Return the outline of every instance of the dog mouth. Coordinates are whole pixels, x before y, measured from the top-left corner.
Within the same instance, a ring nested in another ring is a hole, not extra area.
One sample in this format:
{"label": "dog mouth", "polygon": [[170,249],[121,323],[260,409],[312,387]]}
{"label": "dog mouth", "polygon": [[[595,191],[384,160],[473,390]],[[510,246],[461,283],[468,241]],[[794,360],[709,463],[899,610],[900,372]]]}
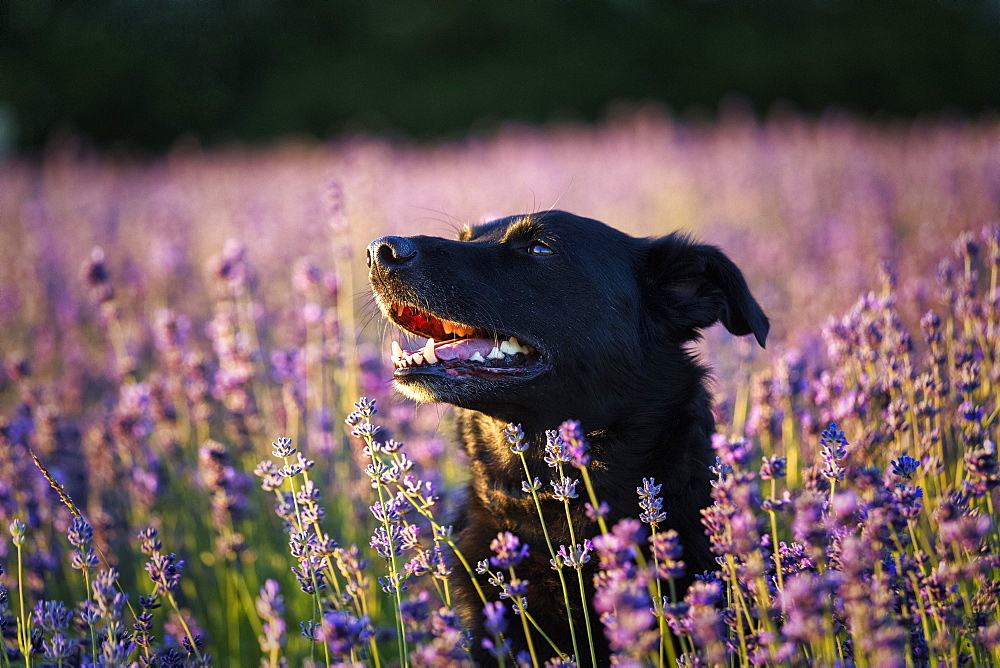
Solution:
{"label": "dog mouth", "polygon": [[447,319],[408,304],[394,303],[387,309],[389,319],[405,331],[427,339],[423,347],[412,351],[403,349],[397,341],[391,343],[391,358],[397,378],[412,374],[437,373],[455,377],[476,375],[493,377],[531,374],[540,366],[542,357],[538,349],[528,343],[520,341],[515,334],[499,332]]}

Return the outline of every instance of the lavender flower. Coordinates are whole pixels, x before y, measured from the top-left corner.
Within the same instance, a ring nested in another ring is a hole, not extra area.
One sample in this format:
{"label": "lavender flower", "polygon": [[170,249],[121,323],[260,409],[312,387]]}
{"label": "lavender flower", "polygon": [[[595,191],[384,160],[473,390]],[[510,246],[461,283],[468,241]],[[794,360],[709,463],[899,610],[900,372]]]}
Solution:
{"label": "lavender flower", "polygon": [[826,479],[833,481],[843,481],[845,470],[841,464],[847,453],[846,446],[849,444],[842,431],[838,430],[837,423],[831,422],[821,435],[821,453],[823,464],[821,472]]}
{"label": "lavender flower", "polygon": [[705,651],[705,661],[711,664],[724,663],[728,652],[722,640],[725,636],[723,617],[715,606],[722,596],[722,588],[719,582],[697,580],[689,588],[685,598],[688,609],[684,626],[690,629],[691,638]]}
{"label": "lavender flower", "polygon": [[579,468],[586,467],[590,461],[590,457],[588,453],[589,445],[586,440],[583,431],[579,422],[570,420],[562,423],[559,429],[559,434],[562,440],[566,445],[567,451],[574,467]]}
{"label": "lavender flower", "polygon": [[892,472],[895,475],[909,480],[920,466],[920,461],[904,454],[897,460],[891,460]]}
{"label": "lavender flower", "polygon": [[524,442],[524,434],[521,425],[508,424],[503,431],[506,440],[512,452],[517,453],[523,453],[530,447],[530,443]]}
{"label": "lavender flower", "polygon": [[621,664],[637,660],[654,647],[658,638],[654,628],[656,619],[652,609],[647,587],[646,575],[639,570],[635,562],[636,547],[644,538],[644,526],[634,519],[622,519],[615,525],[610,533],[602,534],[594,538],[592,546],[597,551],[601,569],[594,577],[595,591],[593,602],[595,610],[599,613],[605,635],[614,654],[614,662]]}
{"label": "lavender flower", "polygon": [[565,502],[578,497],[576,490],[576,486],[580,481],[576,479],[572,479],[564,476],[557,481],[553,480],[549,482],[553,488],[553,497],[556,501]]}
{"label": "lavender flower", "polygon": [[491,542],[490,547],[495,554],[488,559],[495,567],[503,569],[508,569],[518,564],[529,555],[529,548],[527,544],[522,544],[517,536],[509,532],[502,532]]}
{"label": "lavender flower", "polygon": [[571,463],[572,459],[566,444],[560,436],[558,431],[552,430],[547,430],[546,435],[547,441],[545,451],[544,460],[549,467],[555,468],[562,464]]}
{"label": "lavender flower", "polygon": [[676,531],[672,529],[666,532],[660,532],[652,535],[649,540],[651,547],[651,551],[658,565],[656,576],[660,578],[677,579],[682,578],[685,574],[685,562],[679,558],[683,555],[683,549]]}
{"label": "lavender flower", "polygon": [[593,549],[592,543],[589,539],[580,544],[576,544],[569,547],[561,544],[554,560],[550,560],[553,569],[557,570],[563,565],[578,569],[590,561],[590,554]]}
{"label": "lavender flower", "polygon": [[341,659],[350,659],[352,651],[356,652],[364,649],[365,643],[373,634],[368,616],[356,617],[346,612],[332,611],[324,614],[319,626],[313,633],[316,640],[325,643],[329,648],[333,657]]}
{"label": "lavender flower", "polygon": [[59,601],[51,601],[39,600],[33,611],[32,622],[47,632],[62,631],[68,627],[72,618],[72,611],[68,610],[63,602]]}
{"label": "lavender flower", "polygon": [[786,473],[787,457],[768,457],[764,456],[762,460],[759,472],[759,476],[761,480],[772,480],[785,477]]}
{"label": "lavender flower", "polygon": [[153,583],[156,594],[160,596],[165,596],[176,590],[179,585],[185,562],[173,554],[165,555],[155,552],[150,558],[145,567],[150,579]]}
{"label": "lavender flower", "polygon": [[292,445],[292,438],[283,437],[272,443],[273,448],[272,453],[273,457],[285,458],[295,454],[298,450]]}
{"label": "lavender flower", "polygon": [[506,609],[503,603],[499,601],[486,603],[483,610],[485,631],[492,637],[483,639],[483,645],[494,657],[498,659],[505,655],[509,648],[509,641],[501,640],[502,636],[507,631],[507,622],[505,616]]}
{"label": "lavender flower", "polygon": [[658,496],[662,485],[656,485],[653,478],[643,478],[643,486],[636,489],[640,499],[639,505],[642,511],[639,516],[640,520],[655,527],[660,522],[666,519],[666,514],[662,509],[663,498]]}

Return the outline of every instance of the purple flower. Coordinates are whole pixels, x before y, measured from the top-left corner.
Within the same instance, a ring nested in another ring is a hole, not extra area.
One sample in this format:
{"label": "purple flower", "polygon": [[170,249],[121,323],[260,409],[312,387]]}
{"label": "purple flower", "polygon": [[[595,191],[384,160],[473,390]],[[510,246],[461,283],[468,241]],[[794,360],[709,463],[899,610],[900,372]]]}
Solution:
{"label": "purple flower", "polygon": [[979,496],[1000,485],[1000,460],[998,460],[996,444],[991,440],[986,440],[983,446],[967,452],[964,459],[966,467],[972,479],[973,489]]}
{"label": "purple flower", "polygon": [[826,498],[818,494],[806,492],[799,496],[795,503],[795,515],[792,525],[792,533],[796,540],[806,543],[816,551],[814,556],[822,555],[829,544],[830,536],[824,522],[826,506]]}
{"label": "purple flower", "polygon": [[759,472],[760,479],[765,480],[770,480],[785,477],[787,461],[786,457],[768,457],[764,456],[762,460]]}
{"label": "purple flower", "polygon": [[595,521],[601,518],[607,517],[610,512],[610,508],[608,503],[601,501],[596,508],[589,502],[584,503],[586,517]]}
{"label": "purple flower", "polygon": [[576,544],[570,547],[561,544],[554,560],[550,560],[551,565],[554,570],[558,570],[563,564],[577,570],[590,561],[590,553],[593,549],[593,543],[588,539],[582,544]]}
{"label": "purple flower", "polygon": [[313,633],[316,640],[326,643],[335,658],[349,659],[351,651],[363,649],[368,640],[373,634],[367,614],[358,618],[346,612],[340,611],[325,612],[319,627]]}
{"label": "purple flower", "polygon": [[42,651],[46,660],[61,663],[66,661],[73,656],[75,649],[75,643],[61,633],[58,632],[53,635],[51,639],[42,641]]}
{"label": "purple flower", "polygon": [[832,611],[833,593],[842,576],[838,572],[830,570],[824,575],[805,573],[793,575],[786,579],[780,597],[781,607],[785,614],[785,621],[782,631],[787,636],[805,643],[821,643],[827,635],[826,621]]}
{"label": "purple flower", "polygon": [[842,465],[843,460],[847,454],[846,446],[849,444],[844,435],[843,431],[838,431],[836,422],[831,422],[821,435],[821,455],[823,462],[821,473],[827,480],[843,480],[845,471]]}
{"label": "purple flower", "polygon": [[571,499],[577,498],[576,486],[580,481],[576,479],[572,479],[564,476],[558,481],[549,481],[553,489],[553,498],[557,501],[567,502]]}
{"label": "purple flower", "polygon": [[256,610],[262,621],[262,634],[258,638],[261,650],[265,654],[279,651],[284,647],[286,638],[286,625],[282,617],[285,609],[284,599],[281,595],[278,583],[272,579],[268,579],[262,588],[256,602]]}
{"label": "purple flower", "polygon": [[73,614],[71,610],[67,609],[65,605],[62,601],[51,601],[39,600],[35,606],[32,618],[33,623],[47,632],[60,631],[66,629],[69,625],[72,619]]}
{"label": "purple flower", "polygon": [[520,540],[517,536],[510,532],[506,531],[498,534],[496,538],[491,542],[490,547],[496,555],[490,557],[490,561],[496,568],[507,569],[517,565],[526,557],[529,555],[529,547],[525,544],[521,544]]}
{"label": "purple flower", "polygon": [[272,453],[273,457],[283,458],[288,457],[295,453],[298,450],[290,444],[292,444],[292,439],[287,437],[282,437],[272,443],[273,448]]}
{"label": "purple flower", "polygon": [[902,477],[908,480],[916,472],[920,465],[920,461],[904,454],[897,460],[891,460],[892,469],[892,473],[897,476]]}
{"label": "purple flower", "polygon": [[524,441],[524,434],[521,425],[509,424],[504,428],[503,433],[511,451],[515,453],[523,453],[530,447],[530,443]]}
{"label": "purple flower", "polygon": [[637,493],[640,498],[639,505],[643,512],[639,514],[639,519],[655,527],[660,522],[666,519],[666,514],[662,509],[662,497],[655,496],[660,492],[662,485],[656,485],[654,478],[643,478],[643,483],[642,487],[637,487]]}
{"label": "purple flower", "polygon": [[588,465],[590,461],[590,457],[587,453],[589,446],[586,440],[582,429],[578,421],[569,420],[562,423],[559,429],[559,434],[566,446],[573,466],[577,468],[582,468]]}
{"label": "purple flower", "polygon": [[150,579],[154,583],[155,593],[160,596],[165,596],[176,590],[179,585],[185,562],[179,559],[176,554],[163,555],[157,552],[151,555],[145,566]]}
{"label": "purple flower", "polygon": [[643,543],[646,538],[645,529],[639,521],[633,518],[624,518],[613,526],[610,533],[601,534],[595,537],[592,542],[600,557],[600,567],[605,570],[612,570],[622,568],[624,564],[632,562],[635,554],[634,547]]}
{"label": "purple flower", "polygon": [[711,440],[712,447],[717,454],[719,461],[731,469],[744,467],[749,459],[750,453],[750,443],[745,439],[741,438],[731,439],[727,439],[724,435],[716,433],[712,435]]}
{"label": "purple flower", "polygon": [[85,521],[82,517],[75,516],[67,533],[68,539],[71,545],[75,547],[80,548],[87,546],[93,540],[93,530],[90,524]]}
{"label": "purple flower", "polygon": [[506,609],[502,601],[486,602],[483,610],[485,621],[484,625],[487,632],[491,635],[501,635],[507,630],[507,622],[505,616]]}
{"label": "purple flower", "polygon": [[918,515],[923,506],[923,491],[921,487],[905,484],[896,484],[892,490],[892,498],[900,514],[907,519],[915,519]]}
{"label": "purple flower", "polygon": [[685,597],[685,603],[689,606],[684,626],[690,629],[691,638],[705,651],[705,660],[710,664],[718,664],[725,663],[727,650],[722,640],[725,636],[725,625],[722,615],[716,606],[722,595],[721,583],[717,581],[708,581],[696,580],[689,588]]}
{"label": "purple flower", "polygon": [[398,525],[392,524],[387,528],[383,526],[377,527],[370,541],[370,547],[375,549],[379,556],[384,558],[388,558],[401,555],[403,551],[403,529]]}
{"label": "purple flower", "polygon": [[683,548],[680,542],[678,533],[672,529],[668,531],[655,533],[649,538],[653,556],[660,566],[656,576],[662,578],[678,579],[684,576],[686,570],[684,562],[680,558],[683,553]]}
{"label": "purple flower", "polygon": [[544,460],[549,467],[555,468],[562,464],[572,462],[571,457],[567,448],[566,444],[556,430],[547,430],[546,435],[547,441],[545,451]]}

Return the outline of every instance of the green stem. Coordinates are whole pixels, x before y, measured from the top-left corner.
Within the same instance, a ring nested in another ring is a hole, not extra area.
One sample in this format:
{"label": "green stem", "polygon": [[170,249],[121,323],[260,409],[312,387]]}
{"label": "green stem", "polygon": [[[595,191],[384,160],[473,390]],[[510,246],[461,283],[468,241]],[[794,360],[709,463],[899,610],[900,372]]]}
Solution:
{"label": "green stem", "polygon": [[18,644],[24,658],[26,668],[30,668],[31,663],[30,654],[31,647],[30,644],[30,621],[26,615],[24,596],[23,567],[22,558],[22,546],[19,542],[17,545],[17,553],[18,571],[17,580],[20,609],[20,617],[18,621]]}
{"label": "green stem", "polygon": [[[579,566],[574,566],[577,571],[580,589],[581,601],[588,641],[593,665],[597,666],[596,657],[596,653],[593,641],[593,631],[589,615],[589,607],[584,585],[582,572]],[[571,542],[570,549],[575,550],[577,542],[569,505],[569,499],[564,499],[563,503]],[[560,478],[565,477],[562,463],[559,463],[558,468]],[[580,657],[577,655],[578,662]]]}
{"label": "green stem", "polygon": [[[537,668],[538,664],[537,656],[534,645],[528,625],[528,621],[525,615],[526,610],[520,597],[518,597],[514,604],[518,611],[529,652],[533,666]],[[516,578],[514,567],[512,565],[509,569],[511,581]]]}
{"label": "green stem", "polygon": [[[392,582],[397,607],[395,615],[398,637],[398,645],[401,665],[408,666],[408,656],[405,638],[405,631],[401,615],[401,598],[398,583]],[[390,580],[394,581],[397,571],[397,564],[390,526],[387,515],[383,512],[383,518],[382,522],[388,544],[389,563],[391,567]],[[384,511],[385,507],[385,501],[382,484],[378,483],[377,488],[379,501]],[[368,437],[369,446],[374,454],[374,444],[372,439]]]}
{"label": "green stem", "polygon": [[[548,532],[537,493],[533,486],[533,479],[531,475],[523,452],[518,452],[523,467],[541,525],[550,556],[554,562],[559,563]],[[571,638],[575,660],[580,658],[575,628],[573,622],[566,581],[560,565],[556,570],[560,581]]]}
{"label": "green stem", "polygon": [[[91,595],[91,585],[89,575],[89,568],[86,564],[86,560],[81,551],[81,556],[84,563],[83,572],[85,582],[87,599],[89,599]],[[88,621],[88,626],[91,643],[91,648],[92,654],[96,656],[97,644],[95,630],[93,624]],[[147,646],[144,650],[147,656],[149,656],[149,650]]]}

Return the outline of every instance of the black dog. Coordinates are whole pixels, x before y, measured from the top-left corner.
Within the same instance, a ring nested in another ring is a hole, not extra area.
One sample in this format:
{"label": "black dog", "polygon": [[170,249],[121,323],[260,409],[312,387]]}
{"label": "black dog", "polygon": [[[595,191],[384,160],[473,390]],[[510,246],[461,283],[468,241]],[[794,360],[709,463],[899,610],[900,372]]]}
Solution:
{"label": "black dog", "polygon": [[[689,574],[716,568],[698,511],[709,504],[714,422],[704,381],[706,372],[685,346],[717,321],[735,335],[753,334],[762,347],[770,326],[737,267],[720,251],[677,234],[655,239],[636,239],[599,222],[558,211],[506,218],[463,230],[458,241],[432,237],[381,237],[368,246],[369,279],[384,315],[405,330],[434,340],[412,354],[393,345],[395,387],[417,401],[444,402],[460,407],[459,422],[471,469],[467,500],[454,526],[456,543],[472,564],[490,556],[490,542],[502,531],[511,531],[531,546],[531,555],[517,567],[517,577],[529,580],[528,610],[565,653],[572,653],[563,595],[548,553],[531,496],[521,491],[525,474],[518,456],[511,452],[501,430],[510,422],[523,425],[531,474],[546,482],[552,476],[543,459],[546,432],[568,419],[579,420],[590,444],[590,469],[598,499],[610,505],[609,524],[639,514],[636,489],[647,476],[662,484],[666,525],[679,533]],[[480,643],[485,636],[481,602],[466,574],[457,568],[452,580],[459,611],[473,634],[472,658],[481,663],[493,662]],[[554,546],[571,544],[564,508],[548,494],[542,505]],[[584,515],[582,494],[573,517],[577,542],[596,533],[596,525]],[[599,663],[606,663],[609,651],[592,608]],[[515,652],[526,647],[520,624],[510,617],[509,634]],[[577,630],[583,625],[579,599],[570,588]],[[585,640],[580,640],[581,664],[590,662]],[[542,654],[551,648],[535,636],[534,647]],[[496,589],[482,583],[489,596],[496,597]],[[594,562],[585,572],[589,588]]]}

